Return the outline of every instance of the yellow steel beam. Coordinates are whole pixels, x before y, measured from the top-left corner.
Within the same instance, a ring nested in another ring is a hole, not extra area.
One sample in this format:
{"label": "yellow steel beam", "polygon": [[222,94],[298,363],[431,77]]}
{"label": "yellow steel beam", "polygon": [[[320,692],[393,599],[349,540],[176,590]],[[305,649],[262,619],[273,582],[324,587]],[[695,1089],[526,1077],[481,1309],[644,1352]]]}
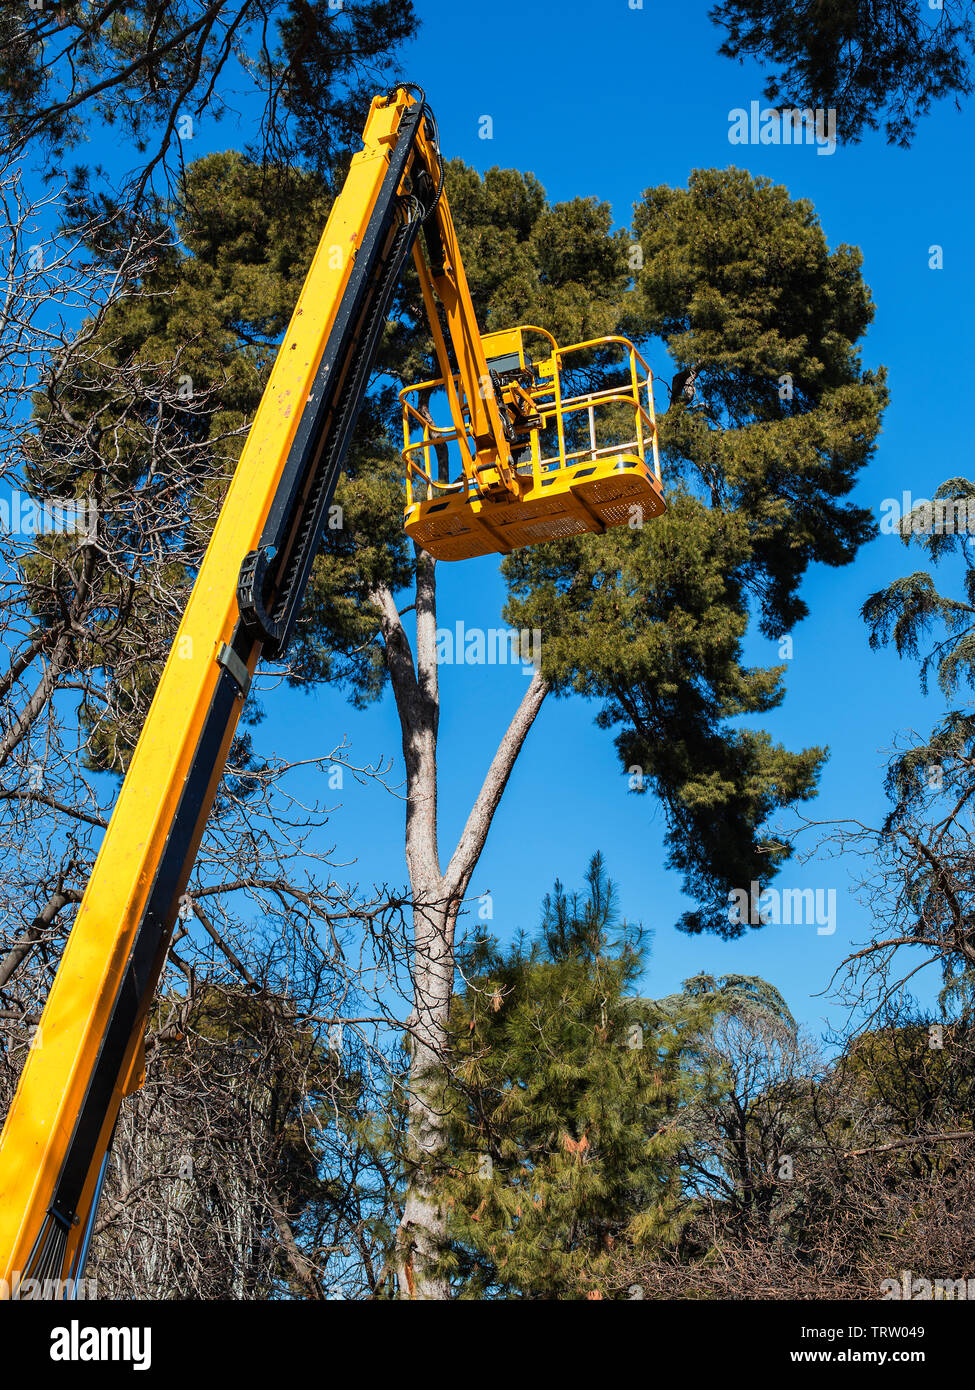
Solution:
{"label": "yellow steel beam", "polygon": [[[332,210],[245,445],[107,829],[0,1138],[0,1278],[10,1283],[24,1270],[47,1211],[166,842],[167,834],[222,672],[216,657],[239,621],[235,585],[244,555],[256,548],[371,212],[376,204],[400,121],[413,100],[402,89],[394,101],[377,98],[368,117],[363,150],[353,158],[347,181]],[[81,1223],[71,1235],[63,1268],[68,1269],[123,1093],[139,1070],[140,1027],[126,1051],[79,1212]],[[204,800],[187,864],[191,865],[223,768],[243,701],[237,699]],[[255,640],[248,667],[252,674],[262,648]],[[160,970],[167,937],[154,964]]]}
{"label": "yellow steel beam", "polygon": [[[442,356],[443,341],[438,324],[433,295],[434,289],[444,308],[459,375],[470,417],[470,432],[476,451],[474,467],[489,465],[496,469],[505,488],[517,496],[522,484],[511,466],[511,451],[505,435],[458,243],[456,231],[447,198],[442,196],[433,215],[443,254],[443,270],[438,275],[436,267],[428,268],[417,246],[414,257],[435,342],[442,375],[447,383],[451,379],[451,365]],[[433,168],[436,155],[425,132],[421,132],[417,145],[426,162]],[[463,423],[454,416],[454,423],[464,434]],[[466,450],[462,450],[465,473],[468,469]],[[456,405],[451,398],[452,415]]]}

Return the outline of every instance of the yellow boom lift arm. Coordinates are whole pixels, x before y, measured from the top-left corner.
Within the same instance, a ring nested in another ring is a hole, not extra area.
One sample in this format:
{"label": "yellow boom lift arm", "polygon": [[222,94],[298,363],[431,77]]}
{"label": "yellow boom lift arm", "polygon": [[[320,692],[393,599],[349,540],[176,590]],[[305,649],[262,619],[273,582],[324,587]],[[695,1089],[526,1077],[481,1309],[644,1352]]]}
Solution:
{"label": "yellow boom lift arm", "polygon": [[[403,392],[408,535],[440,559],[465,558],[619,524],[662,512],[651,375],[633,345],[619,338],[561,348],[543,329],[520,328],[481,337],[446,198],[435,122],[419,89],[406,84],[373,101],[362,143],[329,218],[234,474],[102,843],[0,1137],[0,1289],[14,1295],[23,1280],[72,1282],[82,1275],[107,1156],[122,1100],[143,1084],[145,1024],[196,855],[255,669],[261,657],[281,657],[287,648],[396,288],[410,254],[417,267],[440,369],[439,377]],[[562,390],[565,357],[616,348],[626,361],[624,385],[573,396]],[[451,424],[437,428],[411,396],[442,394]],[[453,481],[443,467],[444,443],[458,448],[462,471]],[[543,339],[545,357],[536,370],[524,347],[531,336]],[[598,444],[596,413],[612,416],[612,441]]]}

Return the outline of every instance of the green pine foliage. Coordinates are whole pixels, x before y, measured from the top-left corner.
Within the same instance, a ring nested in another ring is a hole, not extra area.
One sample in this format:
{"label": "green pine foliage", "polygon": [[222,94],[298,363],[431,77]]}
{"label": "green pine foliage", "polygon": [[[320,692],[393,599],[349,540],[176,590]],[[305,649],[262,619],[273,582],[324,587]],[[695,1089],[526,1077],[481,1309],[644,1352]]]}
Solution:
{"label": "green pine foliage", "polygon": [[[526,321],[547,324],[564,343],[620,332],[636,337],[650,361],[697,369],[695,399],[680,398],[658,417],[669,510],[658,522],[517,552],[502,564],[510,592],[505,617],[515,628],[542,629],[542,671],[556,694],[576,692],[599,702],[598,723],[615,731],[622,766],[635,789],[655,793],[667,816],[662,845],[696,905],[681,920],[685,930],[738,934],[726,911],[728,889],[771,878],[790,852],[770,827],[777,812],[814,794],[825,749],[785,749],[752,722],[784,699],[784,665],[746,665],[742,645],[751,628],[778,639],[807,612],[799,588],[811,563],[847,564],[873,530],[868,514],[844,500],[872,453],[886,394],[882,374],[861,370],[856,346],[873,313],[855,249],[830,250],[809,204],[739,170],[697,172],[686,189],[652,188],[635,211],[634,236],[612,229],[612,209],[591,197],[551,205],[534,176],[496,168],[481,176],[455,159],[447,167],[447,186],[478,315],[488,330]],[[174,242],[144,271],[138,296],[111,311],[95,336],[102,363],[91,380],[62,380],[38,412],[54,435],[37,464],[52,492],[75,496],[92,481],[84,455],[56,436],[66,408],[82,430],[97,409],[107,518],[120,517],[123,489],[159,486],[139,473],[149,435],[166,438],[178,459],[190,440],[203,443],[207,468],[168,480],[166,546],[148,556],[136,550],[128,585],[106,566],[103,610],[77,660],[115,672],[114,708],[85,711],[94,765],[123,768],[167,645],[195,567],[330,206],[326,185],[315,175],[272,171],[238,153],[208,156],[188,168],[173,219]],[[380,697],[387,679],[373,590],[409,595],[416,559],[402,531],[403,488],[394,399],[400,384],[436,374],[416,277],[411,270],[401,284],[384,338],[375,379],[335,501],[340,518],[316,563],[291,654],[293,682],[311,689],[322,679],[342,685],[359,706]],[[193,399],[132,410],[131,372],[147,377],[140,390],[151,399],[153,375],[191,378]],[[595,355],[578,370],[579,386],[609,384],[611,369]],[[171,595],[169,614],[159,612],[158,593]]]}
{"label": "green pine foliage", "polygon": [[861,369],[857,345],[873,314],[855,248],[829,249],[810,203],[741,170],[696,170],[687,189],[650,188],[634,214],[641,264],[626,302],[626,331],[642,342],[647,360],[660,362],[660,339],[677,366],[697,369],[692,402],[679,397],[659,420],[668,514],[655,522],[514,553],[503,562],[511,594],[505,616],[512,626],[542,629],[542,669],[558,693],[578,692],[601,701],[598,723],[616,730],[621,761],[635,791],[654,790],[667,814],[666,848],[698,905],[681,920],[685,930],[740,934],[726,915],[728,889],[773,877],[790,852],[767,828],[777,810],[813,796],[825,749],[787,750],[741,718],[774,710],[784,698],[784,666],[754,667],[744,664],[742,642],[751,626],[778,640],[806,615],[800,584],[811,563],[847,564],[874,529],[869,513],[845,500],[873,452],[887,395],[883,375]]}
{"label": "green pine foliage", "polygon": [[268,160],[330,171],[348,151],[351,138],[361,129],[374,91],[392,76],[394,55],[416,33],[419,21],[411,0],[222,0],[115,0],[105,5],[73,0],[26,4],[4,6],[0,12],[0,145],[45,158],[52,174],[64,169],[67,154],[89,140],[93,123],[100,122],[143,157],[141,183],[160,165],[182,166],[172,151],[201,126],[219,122],[229,111],[224,82],[229,74],[238,100],[244,91],[260,104],[259,146]]}
{"label": "green pine foliage", "polygon": [[[869,629],[870,646],[876,650],[892,645],[898,656],[917,662],[921,689],[927,694],[932,674],[945,700],[955,701],[975,686],[975,564],[970,541],[975,515],[975,481],[953,476],[938,486],[932,499],[919,502],[898,523],[903,544],[920,546],[934,566],[945,564],[957,577],[958,597],[940,591],[931,572],[919,570],[895,580],[867,598],[861,613]],[[894,804],[888,825],[920,806],[929,796],[933,786],[955,788],[971,795],[971,769],[975,745],[975,717],[963,700],[947,710],[927,739],[920,739],[890,760],[885,786]],[[931,770],[941,768],[941,775],[932,782]]]}
{"label": "green pine foliage", "polygon": [[918,122],[936,101],[968,95],[973,89],[971,59],[975,44],[975,21],[968,0],[933,0],[925,6],[913,0],[879,0],[866,6],[854,0],[739,0],[718,0],[709,17],[728,34],[719,52],[740,61],[758,60],[768,75],[765,96],[782,107],[837,108],[840,137],[846,142],[857,143],[866,131],[882,129],[889,143],[909,147]]}
{"label": "green pine foliage", "polygon": [[680,1182],[673,1159],[680,1145],[679,1109],[690,1081],[681,1063],[688,1021],[666,1021],[654,1002],[635,998],[632,991],[645,959],[640,932],[618,921],[615,890],[599,853],[589,863],[584,894],[567,894],[559,882],[545,899],[540,933],[505,950],[489,937],[471,942],[461,965],[465,985],[455,998],[451,1022],[454,1050],[453,1078],[447,1097],[451,1118],[449,1170],[441,1181],[450,1238],[444,1262],[462,1298],[626,1298],[616,1276],[622,1250],[651,1253],[674,1241],[679,1225]]}

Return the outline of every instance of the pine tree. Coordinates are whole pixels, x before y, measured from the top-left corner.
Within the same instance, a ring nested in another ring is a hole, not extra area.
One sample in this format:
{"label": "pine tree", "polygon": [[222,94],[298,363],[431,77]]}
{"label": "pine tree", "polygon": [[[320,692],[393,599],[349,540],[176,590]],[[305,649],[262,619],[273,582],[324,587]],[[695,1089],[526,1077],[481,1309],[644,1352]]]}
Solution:
{"label": "pine tree", "polygon": [[867,130],[883,129],[888,142],[908,147],[919,121],[936,101],[972,93],[971,59],[975,46],[975,21],[970,0],[933,0],[926,6],[911,0],[880,0],[868,6],[846,0],[820,0],[812,6],[801,0],[720,0],[711,13],[712,20],[728,32],[719,52],[742,61],[747,57],[763,63],[769,75],[765,95],[785,107],[837,109],[840,138],[856,143]]}
{"label": "pine tree", "polygon": [[[931,501],[918,502],[898,523],[904,545],[918,544],[935,566],[953,558],[960,563],[960,597],[940,592],[931,573],[920,569],[893,581],[866,599],[861,613],[870,630],[870,643],[874,650],[892,644],[898,655],[918,662],[921,688],[926,694],[932,674],[944,698],[952,700],[975,687],[975,561],[969,541],[975,521],[975,482],[956,476],[939,485]],[[963,701],[947,711],[930,735],[890,761],[886,786],[894,801],[893,818],[900,818],[923,802],[932,790],[939,791],[945,783],[970,795],[972,758],[975,753],[975,718]]]}
{"label": "pine tree", "polygon": [[154,0],[132,0],[94,5],[75,0],[36,2],[2,7],[0,22],[0,149],[43,159],[50,174],[60,176],[67,154],[91,138],[91,127],[101,121],[141,159],[133,184],[140,195],[151,187],[154,173],[183,167],[182,143],[227,114],[223,76],[233,68],[238,101],[247,89],[263,113],[254,145],[270,163],[293,162],[326,171],[349,146],[349,135],[360,131],[374,91],[391,75],[395,51],[415,34],[419,23],[411,0],[360,0],[348,5],[331,0]]}
{"label": "pine tree", "polygon": [[[519,553],[504,565],[511,592],[507,621],[543,632],[541,663],[495,752],[457,844],[442,858],[437,826],[439,701],[435,562],[409,545],[402,531],[403,483],[391,420],[394,391],[382,378],[424,379],[434,374],[415,274],[404,277],[385,335],[376,381],[335,500],[341,517],[317,561],[289,660],[288,679],[311,690],[320,679],[345,685],[356,704],[374,700],[391,685],[400,722],[406,778],[405,846],[413,908],[415,988],[411,1093],[415,1184],[404,1213],[400,1283],[430,1298],[445,1294],[423,1278],[443,1222],[425,1180],[435,1170],[442,1137],[435,1095],[442,1083],[457,918],[515,761],[550,689],[601,699],[600,724],[617,728],[621,761],[641,788],[659,795],[668,820],[665,846],[698,906],[683,922],[690,929],[735,934],[727,913],[727,889],[770,878],[787,854],[765,825],[776,809],[813,794],[823,750],[784,750],[760,730],[736,728],[738,716],[769,711],[783,699],[782,667],[747,668],[740,650],[754,608],[763,633],[776,637],[806,612],[797,590],[810,563],[846,564],[872,529],[867,514],[842,502],[871,453],[885,396],[882,378],[860,370],[855,347],[872,314],[855,251],[830,251],[809,205],[737,171],[698,173],[687,190],[653,189],[635,215],[643,267],[633,276],[631,239],[613,228],[611,208],[590,197],[552,205],[533,176],[493,168],[483,177],[454,160],[446,183],[480,320],[487,329],[541,321],[566,342],[621,332],[637,337],[655,362],[667,349],[677,366],[693,372],[700,408],[684,389],[660,421],[670,512],[660,522]],[[149,695],[194,564],[328,207],[327,189],[313,174],[275,174],[275,199],[267,199],[269,171],[238,154],[214,155],[189,168],[175,217],[178,242],[145,271],[144,295],[107,319],[96,339],[111,364],[139,371],[180,361],[194,381],[192,402],[133,413],[123,392],[101,400],[100,431],[87,432],[93,384],[61,381],[56,392],[110,488],[160,435],[179,454],[189,438],[201,443],[202,481],[178,465],[174,480],[187,496],[175,554],[137,556],[138,581],[122,597],[106,594],[104,634],[128,646],[129,666],[115,669],[116,703],[92,713],[91,747],[103,766],[122,767]],[[130,626],[115,611],[151,598],[161,563],[171,611]],[[594,358],[581,373],[595,388],[606,383],[606,366]],[[76,455],[51,448],[52,484]],[[112,654],[97,644],[80,659],[112,666]],[[125,421],[118,474],[114,421]],[[143,632],[152,623],[156,649],[147,656]]]}
{"label": "pine tree", "polygon": [[695,171],[687,189],[651,188],[635,211],[639,263],[626,321],[650,361],[660,362],[660,339],[677,365],[694,373],[694,402],[681,391],[659,422],[668,514],[652,522],[517,552],[503,562],[511,596],[504,616],[514,627],[543,630],[542,670],[556,694],[576,692],[601,701],[598,724],[618,730],[617,747],[632,790],[656,792],[666,812],[668,862],[681,871],[695,907],[681,920],[683,929],[733,936],[744,930],[727,919],[728,890],[772,878],[791,851],[768,831],[776,810],[813,795],[825,749],[787,750],[760,729],[739,727],[739,716],[769,712],[783,701],[785,666],[745,666],[741,644],[750,627],[780,642],[808,612],[799,588],[810,564],[846,565],[875,529],[868,512],[844,500],[872,454],[887,396],[883,373],[862,370],[856,345],[874,313],[855,247],[830,249],[809,203],[739,169]]}
{"label": "pine tree", "polygon": [[667,1022],[652,1001],[636,999],[631,992],[645,960],[640,931],[617,919],[616,891],[598,852],[589,863],[585,894],[568,894],[558,881],[544,902],[540,932],[532,942],[520,937],[507,951],[487,937],[472,942],[462,961],[464,988],[455,998],[450,1022],[456,1066],[446,1099],[451,1114],[448,1168],[439,1184],[448,1215],[448,1246],[443,1263],[463,1298],[590,1299],[628,1297],[614,1279],[622,1248],[647,1253],[673,1240],[679,1224],[680,1184],[673,1158],[680,1144],[679,1107],[688,1083],[681,1064],[687,1020]]}

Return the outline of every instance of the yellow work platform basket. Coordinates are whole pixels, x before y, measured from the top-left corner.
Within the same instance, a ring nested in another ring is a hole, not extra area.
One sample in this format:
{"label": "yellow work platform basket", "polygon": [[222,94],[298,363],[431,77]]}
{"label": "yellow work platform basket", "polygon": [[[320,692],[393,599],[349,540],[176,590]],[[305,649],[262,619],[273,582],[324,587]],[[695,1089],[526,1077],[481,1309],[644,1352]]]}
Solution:
{"label": "yellow work platform basket", "polygon": [[[632,342],[616,335],[563,347],[544,329],[524,326],[481,336],[489,374],[481,389],[496,401],[504,442],[500,449],[494,435],[476,436],[460,373],[419,384],[402,390],[407,500],[404,526],[409,536],[438,560],[461,560],[624,525],[638,526],[664,512],[651,371]],[[443,428],[434,424],[429,402],[438,393],[446,397],[453,423]],[[526,351],[526,339],[534,334],[545,340],[542,359],[533,362]],[[604,382],[609,371],[621,378],[592,390],[594,376]],[[460,452],[460,475],[451,460]]]}

